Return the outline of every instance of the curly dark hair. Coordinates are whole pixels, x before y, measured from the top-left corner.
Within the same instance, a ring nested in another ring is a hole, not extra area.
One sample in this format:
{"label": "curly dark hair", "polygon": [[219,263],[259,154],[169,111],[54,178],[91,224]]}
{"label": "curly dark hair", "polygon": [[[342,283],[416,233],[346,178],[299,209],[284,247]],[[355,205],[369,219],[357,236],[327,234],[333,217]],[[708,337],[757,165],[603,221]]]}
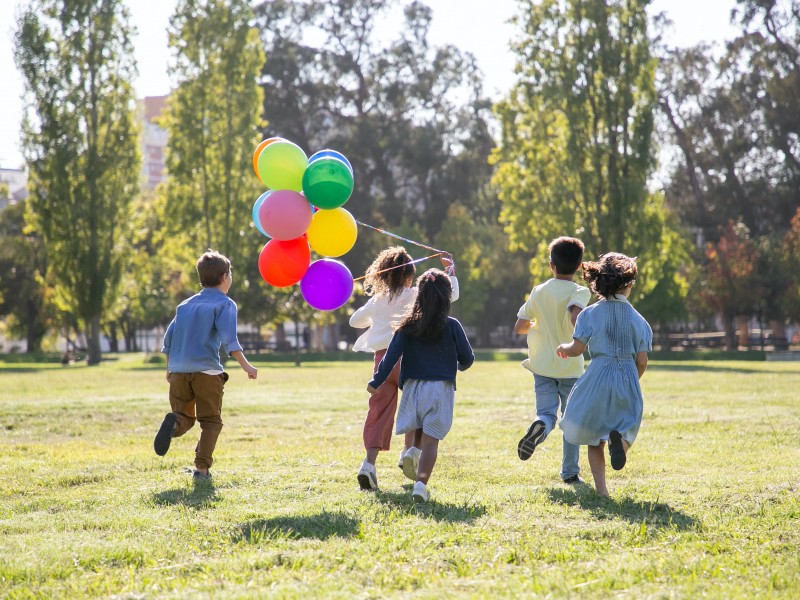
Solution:
{"label": "curly dark hair", "polygon": [[381,251],[367,269],[364,281],[364,290],[367,295],[388,295],[390,301],[411,282],[416,271],[415,265],[411,264],[412,258],[402,246],[394,246]]}
{"label": "curly dark hair", "polygon": [[583,277],[592,292],[607,299],[635,282],[638,271],[635,259],[620,253],[611,252],[603,255],[596,261],[583,262]]}
{"label": "curly dark hair", "polygon": [[407,335],[425,341],[435,341],[439,339],[446,325],[450,310],[452,289],[450,280],[446,273],[438,269],[429,269],[418,278],[417,283],[418,292],[413,305],[398,326],[398,330],[402,331]]}

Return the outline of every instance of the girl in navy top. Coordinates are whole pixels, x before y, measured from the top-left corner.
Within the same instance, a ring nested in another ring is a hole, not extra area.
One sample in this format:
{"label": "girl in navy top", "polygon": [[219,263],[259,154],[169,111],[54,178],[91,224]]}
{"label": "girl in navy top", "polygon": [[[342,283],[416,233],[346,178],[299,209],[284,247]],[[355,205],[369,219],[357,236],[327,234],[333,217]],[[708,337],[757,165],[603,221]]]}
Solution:
{"label": "girl in navy top", "polygon": [[452,424],[456,375],[457,371],[469,368],[474,361],[474,354],[461,324],[449,315],[452,289],[448,276],[441,270],[429,269],[417,281],[418,293],[411,309],[400,323],[379,366],[367,389],[373,395],[401,358],[399,385],[403,392],[396,421],[396,434],[414,432],[415,446],[421,450],[417,476],[411,496],[416,502],[428,501],[427,484],[438,455],[438,444],[450,430]]}

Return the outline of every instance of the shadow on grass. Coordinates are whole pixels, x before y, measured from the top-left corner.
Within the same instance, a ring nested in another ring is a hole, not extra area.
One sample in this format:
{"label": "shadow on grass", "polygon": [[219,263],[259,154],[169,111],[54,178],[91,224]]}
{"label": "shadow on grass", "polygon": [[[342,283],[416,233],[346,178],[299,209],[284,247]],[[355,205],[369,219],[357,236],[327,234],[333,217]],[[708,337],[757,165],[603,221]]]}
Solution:
{"label": "shadow on grass", "polygon": [[410,494],[411,486],[406,485],[407,492],[386,492],[380,491],[374,492],[377,500],[400,512],[422,516],[436,521],[451,522],[471,522],[482,516],[487,512],[485,506],[466,503],[459,505],[437,501],[434,495],[428,503],[415,503]]}
{"label": "shadow on grass", "polygon": [[340,537],[344,538],[356,536],[360,533],[360,522],[353,517],[340,513],[324,511],[316,515],[300,516],[288,516],[254,520],[237,527],[232,536],[233,541],[256,544],[269,540],[309,538],[323,540],[334,537]]}
{"label": "shadow on grass", "polygon": [[219,500],[216,490],[212,483],[206,482],[195,483],[191,489],[181,488],[177,488],[154,494],[152,497],[154,504],[161,506],[170,506],[181,505],[188,508],[201,509],[213,507]]}
{"label": "shadow on grass", "polygon": [[719,372],[742,373],[769,373],[763,367],[764,363],[755,363],[763,366],[745,367],[739,366],[735,367],[716,364],[712,365],[698,364],[685,365],[681,364],[660,364],[652,362],[648,364],[647,369],[653,371],[699,372]]}
{"label": "shadow on grass", "polygon": [[641,523],[660,528],[676,528],[680,530],[692,529],[700,523],[695,518],[671,507],[667,504],[658,502],[638,501],[629,498],[615,499],[604,498],[595,493],[594,489],[588,485],[584,485],[568,490],[554,488],[548,491],[551,501],[572,506],[577,505],[586,510],[599,519],[619,518],[634,523]]}

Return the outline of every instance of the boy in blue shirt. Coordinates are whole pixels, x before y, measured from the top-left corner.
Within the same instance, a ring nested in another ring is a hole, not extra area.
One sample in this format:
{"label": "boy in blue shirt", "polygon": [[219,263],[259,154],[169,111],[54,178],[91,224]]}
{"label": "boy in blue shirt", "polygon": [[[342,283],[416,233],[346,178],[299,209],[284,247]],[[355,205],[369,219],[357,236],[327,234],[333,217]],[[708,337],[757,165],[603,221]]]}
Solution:
{"label": "boy in blue shirt", "polygon": [[229,375],[224,372],[220,356],[220,347],[224,348],[226,354],[234,358],[251,379],[257,379],[257,369],[246,360],[237,336],[237,305],[227,295],[232,283],[232,267],[228,258],[214,251],[207,251],[197,260],[196,268],[203,290],[177,306],[176,315],[166,330],[162,350],[167,358],[167,371],[166,378],[170,385],[169,398],[172,411],[166,415],[154,440],[154,451],[160,456],[167,454],[172,438],[181,436],[194,426],[195,421],[200,423],[201,433],[196,449],[194,478],[198,480],[211,479],[209,469],[213,462],[213,452],[222,427],[221,410],[224,385]]}

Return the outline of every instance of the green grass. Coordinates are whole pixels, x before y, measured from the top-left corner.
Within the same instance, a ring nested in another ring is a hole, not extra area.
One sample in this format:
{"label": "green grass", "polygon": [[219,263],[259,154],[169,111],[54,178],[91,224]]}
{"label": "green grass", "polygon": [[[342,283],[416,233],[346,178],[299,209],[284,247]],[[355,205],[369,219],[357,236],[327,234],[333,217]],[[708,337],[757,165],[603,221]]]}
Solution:
{"label": "green grass", "polygon": [[[398,444],[378,460],[380,493],[360,492],[354,475],[363,457],[361,435],[371,362],[260,363],[259,380],[250,383],[239,369],[232,372],[224,400],[224,428],[217,447],[213,486],[194,486],[189,474],[197,430],[175,440],[166,458],[154,455],[151,441],[168,406],[163,367],[146,364],[141,356],[124,356],[96,367],[20,362],[0,364],[0,598],[116,598],[241,597],[331,598],[428,597],[710,598],[800,597],[800,363],[654,362],[643,379],[646,418],[623,472],[608,471],[610,499],[599,498],[590,486],[570,487],[559,482],[560,436],[556,431],[526,463],[516,457],[516,444],[532,416],[532,377],[514,361],[480,362],[459,377],[454,427],[442,444],[430,486],[433,502],[415,507],[408,482],[396,466]],[[583,475],[590,479],[582,450]]]}

